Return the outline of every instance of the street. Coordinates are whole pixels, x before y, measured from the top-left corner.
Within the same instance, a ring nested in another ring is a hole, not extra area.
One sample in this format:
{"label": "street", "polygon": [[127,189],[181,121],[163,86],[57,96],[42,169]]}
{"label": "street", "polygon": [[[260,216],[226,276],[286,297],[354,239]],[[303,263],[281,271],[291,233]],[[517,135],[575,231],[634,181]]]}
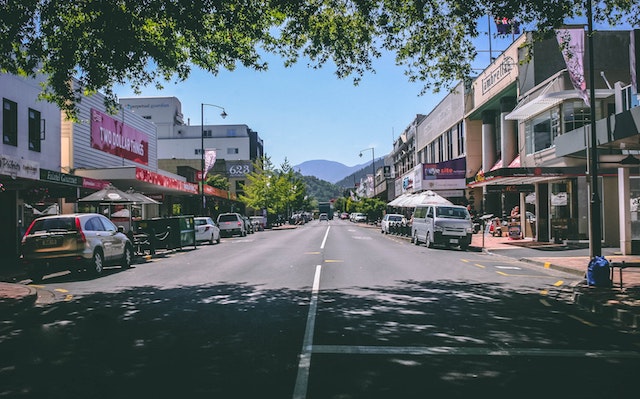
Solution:
{"label": "street", "polygon": [[35,308],[3,315],[0,334],[0,396],[14,398],[43,396],[71,398],[209,397],[216,398],[326,398],[529,397],[632,397],[637,388],[632,381],[640,366],[640,337],[575,307],[570,300],[570,285],[577,280],[576,276],[477,251],[416,246],[399,237],[381,234],[379,229],[340,220],[312,222],[294,229],[260,232],[244,237],[223,238],[221,243],[173,253],[136,264],[130,269],[111,268],[100,279],[70,273],[47,276],[37,288],[48,293]]}

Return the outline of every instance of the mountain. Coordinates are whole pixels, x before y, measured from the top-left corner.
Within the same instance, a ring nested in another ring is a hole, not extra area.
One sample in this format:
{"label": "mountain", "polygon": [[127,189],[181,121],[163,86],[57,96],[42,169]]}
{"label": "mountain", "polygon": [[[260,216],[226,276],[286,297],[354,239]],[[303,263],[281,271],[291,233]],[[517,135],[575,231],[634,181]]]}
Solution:
{"label": "mountain", "polygon": [[310,161],[306,161],[293,167],[295,171],[299,171],[304,176],[314,176],[321,180],[327,181],[331,183],[335,183],[343,179],[353,173],[371,164],[371,162],[366,163],[349,167],[339,162],[323,160],[312,160]]}

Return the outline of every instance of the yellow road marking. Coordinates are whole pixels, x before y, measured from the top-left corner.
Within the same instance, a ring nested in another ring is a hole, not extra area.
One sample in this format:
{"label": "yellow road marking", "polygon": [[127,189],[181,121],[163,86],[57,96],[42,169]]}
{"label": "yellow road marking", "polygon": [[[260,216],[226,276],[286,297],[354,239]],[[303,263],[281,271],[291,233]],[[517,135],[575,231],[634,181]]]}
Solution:
{"label": "yellow road marking", "polygon": [[554,286],[558,287],[564,284],[565,283],[561,280],[560,280],[553,284]]}
{"label": "yellow road marking", "polygon": [[29,284],[28,286],[36,288],[43,288],[46,286],[42,285]]}
{"label": "yellow road marking", "polygon": [[548,268],[546,269],[550,268],[551,264],[550,262],[545,262],[544,264],[544,268]]}
{"label": "yellow road marking", "polygon": [[65,296],[64,300],[67,301],[71,301],[73,297],[73,295],[69,294]]}
{"label": "yellow road marking", "polygon": [[480,264],[475,264],[473,265],[480,268],[484,268],[482,269],[486,268],[486,267]]}
{"label": "yellow road marking", "polygon": [[498,271],[495,273],[505,276],[509,276],[509,274],[499,271]]}
{"label": "yellow road marking", "polygon": [[328,263],[341,263],[345,261],[343,260],[326,260],[323,262]]}
{"label": "yellow road marking", "polygon": [[592,327],[596,327],[596,325],[581,318],[574,315],[568,315],[569,317],[574,319],[588,326]]}
{"label": "yellow road marking", "polygon": [[309,254],[309,255],[313,254],[313,255],[322,253],[320,252],[306,252],[303,254]]}
{"label": "yellow road marking", "polygon": [[540,293],[542,295],[548,295],[548,290],[541,290]]}
{"label": "yellow road marking", "polygon": [[63,289],[61,289],[57,288],[59,289],[54,289],[54,291],[62,293],[66,293],[70,291]]}
{"label": "yellow road marking", "polygon": [[462,262],[469,263],[470,261],[465,259],[461,259]]}

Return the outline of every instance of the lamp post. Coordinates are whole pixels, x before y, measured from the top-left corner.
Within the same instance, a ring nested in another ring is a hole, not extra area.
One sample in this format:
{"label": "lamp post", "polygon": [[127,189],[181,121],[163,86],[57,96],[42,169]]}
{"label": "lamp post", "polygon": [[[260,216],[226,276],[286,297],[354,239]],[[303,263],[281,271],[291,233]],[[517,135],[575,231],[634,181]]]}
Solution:
{"label": "lamp post", "polygon": [[220,115],[223,119],[226,118],[227,114],[223,107],[213,104],[201,103],[201,145],[200,149],[201,157],[201,165],[200,169],[201,173],[200,183],[201,205],[201,215],[206,217],[206,200],[204,191],[205,179],[205,169],[204,146],[204,107],[208,106],[217,108],[222,109],[222,113]]}
{"label": "lamp post", "polygon": [[362,152],[364,151],[371,150],[372,154],[372,195],[374,198],[375,194],[375,154],[374,149],[372,146],[371,148],[367,148],[360,151],[359,156],[361,157],[363,156]]}
{"label": "lamp post", "polygon": [[593,24],[592,1],[589,0],[587,6],[588,31],[587,34],[589,57],[588,56],[589,70],[589,89],[591,138],[590,143],[590,166],[589,174],[591,187],[590,216],[590,257],[601,256],[601,201],[599,193],[598,180],[598,156],[596,128],[595,91],[594,51],[593,42]]}

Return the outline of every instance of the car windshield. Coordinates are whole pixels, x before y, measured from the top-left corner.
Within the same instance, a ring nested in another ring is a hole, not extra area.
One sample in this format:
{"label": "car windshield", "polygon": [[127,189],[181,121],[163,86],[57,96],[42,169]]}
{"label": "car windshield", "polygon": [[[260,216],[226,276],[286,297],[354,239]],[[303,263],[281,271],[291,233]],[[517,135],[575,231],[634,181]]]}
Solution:
{"label": "car windshield", "polygon": [[60,230],[67,231],[76,231],[75,218],[71,217],[64,217],[66,218],[37,219],[34,223],[31,232],[44,231]]}
{"label": "car windshield", "polygon": [[230,215],[220,215],[218,220],[220,221],[218,222],[234,222],[238,220],[236,216],[237,215],[232,215],[228,214]]}
{"label": "car windshield", "polygon": [[438,217],[458,219],[469,219],[470,216],[467,210],[463,208],[449,207],[438,207],[436,212],[436,216]]}
{"label": "car windshield", "polygon": [[195,225],[198,226],[208,224],[208,221],[205,219],[195,219]]}

